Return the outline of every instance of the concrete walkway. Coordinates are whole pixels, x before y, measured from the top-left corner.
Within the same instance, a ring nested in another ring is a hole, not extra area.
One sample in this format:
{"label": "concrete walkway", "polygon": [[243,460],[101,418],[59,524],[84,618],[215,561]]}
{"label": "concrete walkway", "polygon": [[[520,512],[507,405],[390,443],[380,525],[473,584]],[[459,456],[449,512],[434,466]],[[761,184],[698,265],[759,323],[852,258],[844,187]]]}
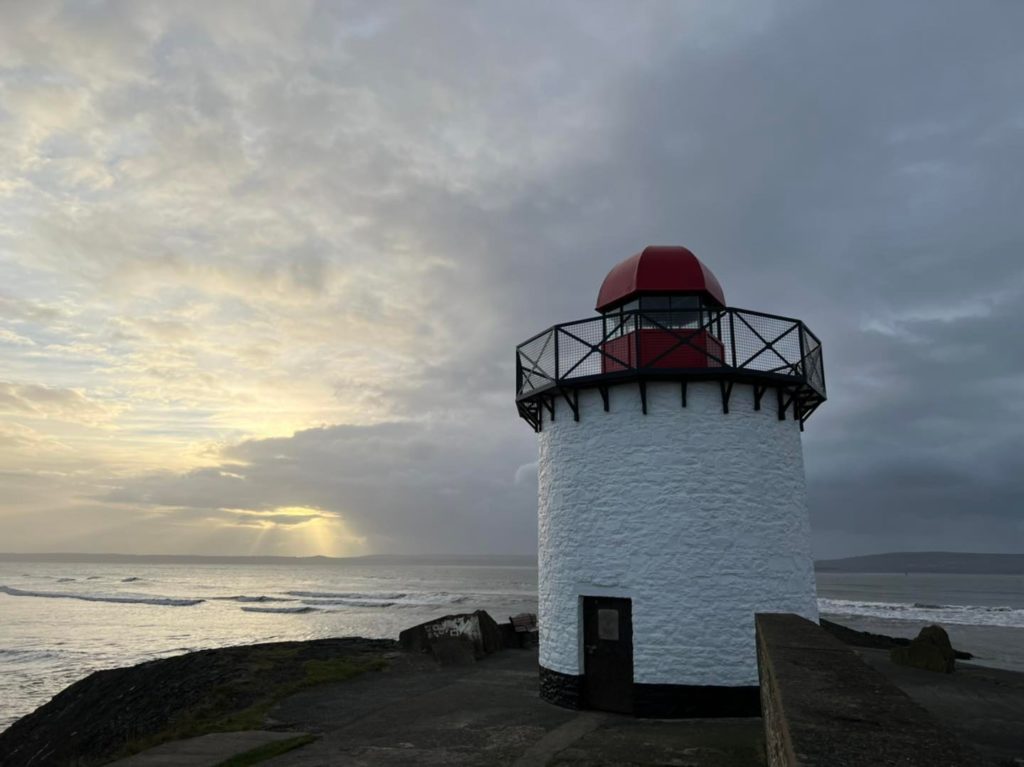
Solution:
{"label": "concrete walkway", "polygon": [[285,700],[272,711],[269,725],[322,735],[315,743],[263,763],[269,766],[316,767],[322,765],[538,765],[684,765],[688,767],[753,767],[764,764],[761,719],[668,721],[653,721],[593,712],[573,712],[542,702],[537,695],[537,652],[508,650],[466,667],[441,669],[428,657],[400,656],[390,671],[365,675],[341,684],[312,688]]}
{"label": "concrete walkway", "polygon": [[130,757],[111,763],[110,767],[213,767],[234,756],[270,743],[294,738],[303,734],[295,732],[250,731],[217,733],[166,743]]}
{"label": "concrete walkway", "polygon": [[[273,767],[326,767],[330,765],[515,765],[519,767],[583,765],[680,765],[686,767],[764,766],[761,719],[654,721],[594,712],[573,712],[544,703],[538,698],[536,651],[505,651],[473,665],[442,669],[429,657],[396,653],[387,671],[366,674],[346,682],[316,687],[287,698],[272,710],[267,731],[217,734],[164,745],[117,763],[125,767],[208,767],[267,742],[312,733],[321,736],[315,742],[261,763]],[[1023,674],[960,663],[954,675],[939,674],[893,665],[886,651],[857,649],[858,653],[981,754],[988,765],[1024,764],[1024,680]]]}

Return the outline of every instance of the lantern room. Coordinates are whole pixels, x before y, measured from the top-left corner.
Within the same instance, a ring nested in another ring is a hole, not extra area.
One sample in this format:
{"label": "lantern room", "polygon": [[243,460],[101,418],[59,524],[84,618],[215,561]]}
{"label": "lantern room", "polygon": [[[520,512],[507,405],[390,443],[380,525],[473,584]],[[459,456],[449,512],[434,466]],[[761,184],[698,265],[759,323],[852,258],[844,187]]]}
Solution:
{"label": "lantern room", "polygon": [[724,294],[714,274],[686,247],[650,246],[615,266],[609,273],[600,287],[596,308],[604,318],[605,341],[603,347],[602,371],[608,373],[628,370],[636,367],[676,369],[717,367],[725,363],[720,320],[707,320],[725,306]]}

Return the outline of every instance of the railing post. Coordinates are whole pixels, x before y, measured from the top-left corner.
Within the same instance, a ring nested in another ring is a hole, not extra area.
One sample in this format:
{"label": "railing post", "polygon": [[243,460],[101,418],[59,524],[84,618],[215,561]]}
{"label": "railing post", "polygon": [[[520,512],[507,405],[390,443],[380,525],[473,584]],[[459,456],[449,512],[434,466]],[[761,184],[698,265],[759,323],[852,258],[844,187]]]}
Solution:
{"label": "railing post", "polygon": [[822,344],[819,342],[816,356],[817,360],[817,364],[819,371],[819,378],[821,389],[819,393],[824,397],[827,390],[824,371],[823,352]]}
{"label": "railing post", "polygon": [[800,320],[798,329],[800,360],[799,364],[801,373],[806,382],[807,379],[806,352],[804,334],[805,331],[803,322]]}
{"label": "railing post", "polygon": [[556,382],[560,383],[559,368],[559,344],[558,342],[560,329],[556,326],[554,330],[554,378]]}
{"label": "railing post", "polygon": [[634,341],[634,353],[633,368],[640,371],[641,365],[641,332],[643,325],[642,317],[639,310],[634,315],[633,323],[635,343]]}
{"label": "railing post", "polygon": [[731,309],[729,310],[730,340],[731,352],[732,356],[731,367],[736,368],[737,366],[737,354],[736,350],[735,327],[734,319],[735,315],[735,310]]}

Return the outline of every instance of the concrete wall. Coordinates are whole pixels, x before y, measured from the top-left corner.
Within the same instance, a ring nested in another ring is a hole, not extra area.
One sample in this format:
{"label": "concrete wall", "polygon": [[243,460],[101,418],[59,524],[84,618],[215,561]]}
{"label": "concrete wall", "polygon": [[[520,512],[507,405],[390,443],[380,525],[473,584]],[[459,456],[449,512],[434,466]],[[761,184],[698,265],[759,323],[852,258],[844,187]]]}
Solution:
{"label": "concrete wall", "polygon": [[766,614],[755,618],[760,681],[761,708],[765,732],[767,762],[772,767],[827,767],[893,765],[908,767],[968,767],[982,762],[957,741],[952,734],[877,671],[868,666],[848,648],[818,626],[795,615]]}
{"label": "concrete wall", "polygon": [[634,681],[649,684],[756,686],[754,612],[793,612],[817,620],[799,425],[793,420],[778,421],[774,391],[765,396],[762,410],[754,411],[751,387],[735,386],[728,415],[723,413],[718,383],[690,383],[686,408],[682,408],[679,383],[648,384],[648,413],[644,416],[636,383],[610,389],[610,412],[605,412],[597,390],[580,392],[580,422],[564,402],[557,406],[554,423],[546,415],[539,441],[539,606],[541,666],[565,674],[583,674],[580,599],[582,595],[624,596],[633,599]]}

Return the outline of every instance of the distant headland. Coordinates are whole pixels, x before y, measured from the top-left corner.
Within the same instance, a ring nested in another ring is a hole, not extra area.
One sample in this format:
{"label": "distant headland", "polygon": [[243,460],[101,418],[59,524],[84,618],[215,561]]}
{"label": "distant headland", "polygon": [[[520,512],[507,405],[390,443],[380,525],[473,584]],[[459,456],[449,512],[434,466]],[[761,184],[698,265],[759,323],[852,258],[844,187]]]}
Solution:
{"label": "distant headland", "polygon": [[[372,555],[353,557],[228,556],[224,555],[176,555],[53,552],[45,553],[0,553],[0,562],[188,564],[267,565],[359,565],[408,566],[423,565],[536,567],[537,557],[529,555]],[[1024,554],[936,552],[893,552],[814,561],[817,572],[853,573],[910,573],[1024,575]]]}
{"label": "distant headland", "polygon": [[1017,575],[1024,574],[1024,554],[971,553],[957,552],[895,552],[815,561],[815,569],[819,572],[856,573],[913,573],[958,574]]}
{"label": "distant headland", "polygon": [[536,566],[537,560],[536,555],[372,555],[353,557],[299,556],[258,556],[150,554],[85,553],[63,552],[31,553],[10,553],[0,552],[0,562],[97,563],[120,564],[225,564],[248,565],[334,565],[339,564],[400,566],[405,565],[504,566]]}

